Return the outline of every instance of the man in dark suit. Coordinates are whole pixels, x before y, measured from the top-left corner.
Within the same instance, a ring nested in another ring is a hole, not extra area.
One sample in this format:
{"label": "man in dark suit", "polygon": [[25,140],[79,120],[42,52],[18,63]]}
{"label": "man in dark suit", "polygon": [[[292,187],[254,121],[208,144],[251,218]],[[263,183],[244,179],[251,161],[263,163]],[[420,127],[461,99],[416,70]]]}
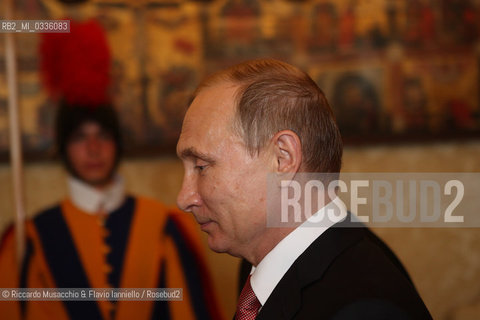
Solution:
{"label": "man in dark suit", "polygon": [[[400,262],[384,243],[359,223],[353,222],[343,203],[335,196],[335,188],[310,188],[315,194],[306,203],[307,196],[302,196],[296,207],[286,209],[281,198],[293,182],[301,186],[306,186],[305,172],[323,173],[322,181],[328,183],[337,179],[340,170],[343,145],[333,114],[322,92],[307,74],[292,66],[276,60],[267,59],[246,62],[216,73],[202,82],[186,115],[177,148],[178,155],[183,161],[185,172],[183,184],[177,200],[180,209],[193,213],[202,230],[208,234],[208,244],[212,250],[244,258],[253,266],[240,296],[234,319],[432,319],[429,313]],[[285,217],[293,223],[276,225],[279,219],[283,222]]]}

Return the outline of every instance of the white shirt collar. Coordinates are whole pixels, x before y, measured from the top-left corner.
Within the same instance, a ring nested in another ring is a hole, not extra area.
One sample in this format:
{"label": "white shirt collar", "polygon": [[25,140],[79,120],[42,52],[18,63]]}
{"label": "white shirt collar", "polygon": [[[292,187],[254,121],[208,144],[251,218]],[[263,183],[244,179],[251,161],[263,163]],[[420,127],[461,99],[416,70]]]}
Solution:
{"label": "white shirt collar", "polygon": [[[295,229],[277,244],[261,261],[256,267],[252,267],[251,276],[251,284],[254,292],[262,306],[263,306],[276,286],[291,266],[300,255],[324,232],[334,224],[342,220],[346,217],[347,213],[344,203],[337,198],[335,199],[322,208]],[[321,220],[324,215],[331,218]]]}
{"label": "white shirt collar", "polygon": [[91,186],[80,180],[73,177],[69,177],[68,182],[70,198],[75,206],[82,210],[90,214],[95,214],[100,212],[109,213],[119,208],[123,203],[125,196],[124,179],[116,175],[111,185],[105,189],[101,191]]}

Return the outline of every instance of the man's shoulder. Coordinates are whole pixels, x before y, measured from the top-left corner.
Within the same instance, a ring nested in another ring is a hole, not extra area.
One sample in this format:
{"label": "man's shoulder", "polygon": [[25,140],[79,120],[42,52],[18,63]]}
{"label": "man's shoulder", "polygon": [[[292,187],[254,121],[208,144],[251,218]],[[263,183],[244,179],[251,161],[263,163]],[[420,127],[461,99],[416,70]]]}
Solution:
{"label": "man's shoulder", "polygon": [[[322,282],[325,283],[331,278],[334,286],[338,286],[343,283],[346,290],[356,285],[372,291],[376,287],[391,287],[393,281],[407,284],[408,286],[412,285],[409,277],[401,263],[394,253],[382,242],[372,237],[368,230],[363,230],[363,237],[349,246],[343,249],[333,258],[322,276]],[[343,234],[355,231],[353,230],[342,230]],[[321,252],[311,253],[321,255]]]}
{"label": "man's shoulder", "polygon": [[400,277],[404,278],[411,283],[408,273],[399,259],[389,246],[365,225],[347,219],[332,226],[317,238],[302,255],[304,260],[310,263],[299,263],[300,267],[304,267],[308,268],[311,264],[309,260],[315,263],[322,265],[323,269],[326,273],[334,273],[337,267],[343,263],[347,263],[349,267],[357,266],[358,271],[362,270],[366,272],[370,272],[375,269],[382,267],[399,274]]}
{"label": "man's shoulder", "polygon": [[[408,274],[400,261],[390,248],[379,238],[366,227],[358,228],[331,228],[323,235],[319,237],[305,253],[303,258],[306,263],[299,263],[298,268],[307,272],[316,273],[314,263],[323,257],[330,261],[320,262],[316,266],[322,264],[323,273],[316,275],[322,285],[346,290],[347,292],[360,294],[365,290],[371,292],[378,290],[385,293],[385,288],[391,288],[393,292],[402,288],[415,290]],[[330,253],[326,254],[325,249],[328,245]]]}
{"label": "man's shoulder", "polygon": [[[333,252],[338,243],[336,255],[332,255],[332,263],[336,263],[338,260],[343,261],[341,259],[352,260],[353,265],[358,264],[366,267],[368,259],[374,260],[383,261],[390,267],[397,270],[410,281],[408,274],[400,260],[390,247],[384,241],[368,228],[364,226],[359,226],[351,227],[332,227],[314,242],[321,243],[325,242],[334,247]],[[360,260],[356,255],[364,257]],[[317,247],[322,249],[322,246]]]}
{"label": "man's shoulder", "polygon": [[347,228],[334,227],[329,229],[316,239],[295,262],[279,283],[264,307],[266,314],[275,313],[274,309],[280,305],[291,314],[296,314],[295,319],[312,319],[313,314],[321,313],[327,319],[338,314],[340,319],[356,311],[375,306],[380,318],[373,317],[370,319],[390,319],[382,316],[400,310],[415,319],[430,319],[426,308],[402,265],[393,252],[377,237],[368,229],[363,227]]}
{"label": "man's shoulder", "polygon": [[[371,310],[374,305],[379,314],[385,314],[402,310],[408,315],[425,314],[425,319],[428,319],[428,311],[410,279],[408,274],[400,261],[389,247],[367,228],[343,228],[339,229],[333,228],[330,233],[336,233],[338,237],[332,236],[335,240],[355,233],[354,241],[339,250],[321,276],[304,289],[302,296],[304,301],[314,307],[320,297],[332,312],[345,309],[338,319],[349,319],[347,315],[354,311],[364,308]],[[321,256],[322,252],[312,252],[311,256],[317,254]],[[316,241],[322,241],[321,237]]]}

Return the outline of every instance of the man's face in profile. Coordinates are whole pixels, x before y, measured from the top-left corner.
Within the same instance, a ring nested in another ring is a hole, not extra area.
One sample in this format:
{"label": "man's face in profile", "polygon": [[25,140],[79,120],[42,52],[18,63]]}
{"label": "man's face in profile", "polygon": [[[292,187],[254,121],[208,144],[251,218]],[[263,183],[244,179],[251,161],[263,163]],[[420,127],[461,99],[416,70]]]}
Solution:
{"label": "man's face in profile", "polygon": [[177,154],[182,159],[185,171],[182,188],[177,199],[178,206],[183,210],[193,213],[202,230],[208,234],[208,243],[211,249],[218,252],[227,252],[233,255],[238,255],[257,243],[266,227],[266,178],[269,171],[269,162],[263,152],[258,155],[251,156],[246,149],[243,139],[233,131],[232,126],[235,111],[234,98],[236,87],[231,84],[220,84],[202,89],[193,101],[185,117],[181,134],[177,146]]}

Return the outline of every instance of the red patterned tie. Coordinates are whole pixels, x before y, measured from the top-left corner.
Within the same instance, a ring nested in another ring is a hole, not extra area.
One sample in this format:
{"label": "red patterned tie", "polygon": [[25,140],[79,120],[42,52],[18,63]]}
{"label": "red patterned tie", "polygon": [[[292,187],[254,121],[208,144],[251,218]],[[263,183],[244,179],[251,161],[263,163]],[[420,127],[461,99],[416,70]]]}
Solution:
{"label": "red patterned tie", "polygon": [[253,320],[256,318],[259,309],[261,305],[254,292],[251,286],[250,279],[250,274],[240,295],[239,300],[237,307],[236,313],[235,320]]}

